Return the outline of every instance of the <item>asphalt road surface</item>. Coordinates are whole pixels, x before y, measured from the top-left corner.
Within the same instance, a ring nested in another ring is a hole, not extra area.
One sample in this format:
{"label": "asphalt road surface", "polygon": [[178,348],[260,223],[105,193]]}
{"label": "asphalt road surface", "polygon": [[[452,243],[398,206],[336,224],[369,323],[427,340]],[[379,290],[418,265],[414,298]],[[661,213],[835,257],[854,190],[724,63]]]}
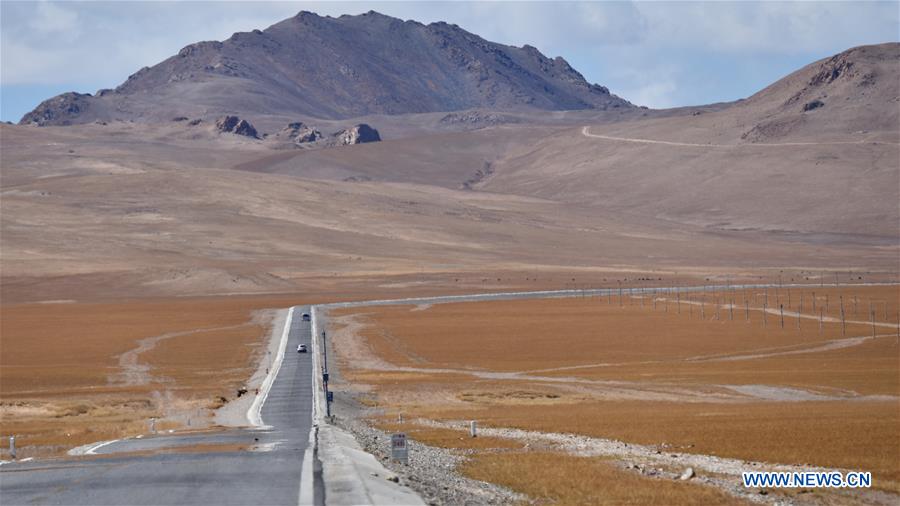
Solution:
{"label": "asphalt road surface", "polygon": [[[299,306],[295,308],[283,362],[261,410],[262,421],[268,427],[189,434],[172,434],[117,441],[96,449],[96,455],[72,459],[5,464],[0,469],[0,502],[4,505],[164,505],[170,504],[205,505],[297,505],[300,500],[301,474],[312,421],[312,356],[295,352],[299,343],[310,344],[310,322],[302,322],[301,313],[310,311],[308,307]],[[316,504],[323,504],[320,465],[313,459],[313,499]],[[233,443],[253,450],[212,451],[192,446]],[[170,453],[147,453],[167,447]]]}

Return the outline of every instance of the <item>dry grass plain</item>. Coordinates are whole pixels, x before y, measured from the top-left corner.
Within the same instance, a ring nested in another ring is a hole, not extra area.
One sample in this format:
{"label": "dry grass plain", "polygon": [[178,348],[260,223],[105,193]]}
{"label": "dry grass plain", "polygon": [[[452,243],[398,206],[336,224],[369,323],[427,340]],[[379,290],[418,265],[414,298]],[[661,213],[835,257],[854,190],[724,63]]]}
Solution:
{"label": "dry grass plain", "polygon": [[[747,291],[749,322],[743,304],[745,293],[736,290],[734,317],[729,314],[731,291],[702,294],[656,294],[656,310],[649,293],[644,299],[607,297],[505,301],[348,309],[331,311],[334,344],[345,380],[385,414],[374,421],[391,430],[399,428],[386,422],[402,412],[411,436],[448,448],[462,448],[455,438],[416,433],[426,420],[441,422],[476,419],[485,427],[510,428],[605,438],[681,452],[781,464],[873,471],[875,487],[893,493],[900,492],[900,353],[896,325],[889,312],[898,305],[897,286],[816,287],[817,311],[812,313],[812,288],[804,288],[804,307],[799,330],[796,324],[800,290],[792,287],[789,311],[786,289],[769,289],[769,301],[785,305],[785,327],[780,327],[780,314],[768,314],[762,325],[764,291]],[[583,503],[595,485],[555,487],[531,476],[536,470],[557,459],[559,468],[576,474],[586,467],[607,465],[574,455],[556,459],[537,448],[487,452],[471,461],[465,472],[547,500],[563,503]],[[609,502],[717,502],[706,487],[663,487],[643,476],[630,476],[647,484],[647,493],[664,495],[630,499],[610,490]],[[847,300],[886,302],[889,318],[876,314],[876,338],[869,323],[847,323],[844,332],[832,305],[841,294]],[[832,321],[825,319],[820,332],[818,313],[827,293]],[[689,495],[666,501],[666,493]],[[718,320],[713,306],[717,296],[720,304]],[[613,467],[610,472],[629,474]]]}
{"label": "dry grass plain", "polygon": [[19,457],[56,455],[72,447],[92,442],[148,432],[148,419],[158,418],[157,429],[206,426],[213,409],[234,398],[237,389],[249,379],[264,350],[264,336],[268,335],[271,314],[264,310],[296,304],[300,297],[212,297],[208,298],[158,299],[102,303],[23,304],[3,306],[0,328],[3,338],[0,359],[0,433],[18,435]]}

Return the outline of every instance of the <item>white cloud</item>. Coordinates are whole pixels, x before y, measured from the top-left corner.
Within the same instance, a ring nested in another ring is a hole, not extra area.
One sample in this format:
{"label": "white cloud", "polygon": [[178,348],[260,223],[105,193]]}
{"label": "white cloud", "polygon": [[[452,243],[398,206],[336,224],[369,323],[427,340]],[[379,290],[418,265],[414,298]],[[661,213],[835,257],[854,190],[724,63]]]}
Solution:
{"label": "white cloud", "polygon": [[66,40],[71,40],[77,37],[80,32],[79,19],[78,13],[61,3],[52,3],[44,1],[36,2],[35,9],[35,14],[29,21],[28,25],[33,32],[41,36],[63,37]]}
{"label": "white cloud", "polygon": [[780,54],[792,54],[820,50],[824,47],[845,49],[855,45],[896,40],[900,37],[900,13],[895,2],[811,2],[764,2],[636,3],[637,8],[648,22],[651,45],[694,49],[701,48],[722,53],[763,51]]}

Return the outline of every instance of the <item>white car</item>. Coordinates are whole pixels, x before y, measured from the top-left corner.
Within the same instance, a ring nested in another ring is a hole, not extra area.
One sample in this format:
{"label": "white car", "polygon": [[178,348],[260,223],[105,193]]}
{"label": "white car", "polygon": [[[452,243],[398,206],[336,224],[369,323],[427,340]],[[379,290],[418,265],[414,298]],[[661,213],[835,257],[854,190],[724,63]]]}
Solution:
{"label": "white car", "polygon": [[300,353],[307,353],[307,348],[305,344],[299,344],[297,348],[297,352]]}

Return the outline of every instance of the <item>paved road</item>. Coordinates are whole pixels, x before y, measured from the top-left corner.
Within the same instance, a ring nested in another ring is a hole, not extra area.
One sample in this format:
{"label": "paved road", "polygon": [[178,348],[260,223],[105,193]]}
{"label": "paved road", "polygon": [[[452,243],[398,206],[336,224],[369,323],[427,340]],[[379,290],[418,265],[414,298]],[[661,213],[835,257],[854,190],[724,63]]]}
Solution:
{"label": "paved road", "polygon": [[[269,427],[258,429],[235,429],[230,431],[187,435],[171,435],[119,441],[96,449],[97,457],[11,464],[0,466],[0,502],[4,505],[165,505],[169,504],[208,505],[297,505],[300,500],[301,475],[312,422],[312,354],[297,354],[297,343],[310,343],[310,323],[302,321],[301,312],[309,312],[307,307],[299,306],[295,308],[283,362],[261,411],[262,422]],[[191,451],[190,445],[235,443],[259,449],[255,451],[211,452],[207,450]],[[128,455],[121,452],[149,450],[175,446],[187,447],[176,453],[141,455]],[[317,505],[323,502],[319,469],[313,469],[314,492],[311,496]]]}

